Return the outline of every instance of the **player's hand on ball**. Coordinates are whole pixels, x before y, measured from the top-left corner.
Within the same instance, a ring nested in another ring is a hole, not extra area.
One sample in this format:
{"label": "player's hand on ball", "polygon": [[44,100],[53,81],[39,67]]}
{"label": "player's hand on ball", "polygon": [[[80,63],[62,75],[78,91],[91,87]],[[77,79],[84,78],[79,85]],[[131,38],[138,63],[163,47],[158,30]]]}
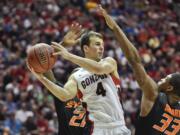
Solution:
{"label": "player's hand on ball", "polygon": [[82,25],[81,25],[78,23],[73,23],[70,28],[70,29],[66,35],[64,37],[62,42],[64,46],[70,47],[71,46],[75,45],[79,42],[80,38],[80,37],[85,31],[86,30],[82,29]]}
{"label": "player's hand on ball", "polygon": [[112,18],[113,17],[110,17],[107,13],[105,9],[103,9],[101,5],[98,5],[97,8],[97,12],[105,18],[106,23],[110,29],[113,29],[116,23],[115,22]]}
{"label": "player's hand on ball", "polygon": [[59,44],[56,42],[52,42],[52,45],[51,45],[56,51],[57,52],[53,53],[54,56],[59,55],[60,55],[64,58],[67,59],[69,55],[69,53],[66,48],[65,48],[60,44]]}
{"label": "player's hand on ball", "polygon": [[28,61],[26,61],[26,64],[28,68],[35,77],[40,80],[41,79],[43,78],[43,74],[35,72],[33,68],[29,65]]}

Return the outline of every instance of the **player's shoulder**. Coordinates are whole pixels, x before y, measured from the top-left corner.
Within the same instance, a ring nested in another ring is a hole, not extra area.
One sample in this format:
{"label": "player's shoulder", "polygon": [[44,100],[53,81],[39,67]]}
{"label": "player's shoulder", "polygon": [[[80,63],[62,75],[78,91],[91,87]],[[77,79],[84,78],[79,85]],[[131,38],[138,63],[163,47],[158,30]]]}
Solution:
{"label": "player's shoulder", "polygon": [[80,70],[82,68],[78,67],[74,69],[71,73],[72,74],[73,74]]}
{"label": "player's shoulder", "polygon": [[75,68],[71,73],[68,80],[73,79],[75,79],[75,76],[81,72],[78,72],[82,70],[82,68],[78,67],[79,68]]}

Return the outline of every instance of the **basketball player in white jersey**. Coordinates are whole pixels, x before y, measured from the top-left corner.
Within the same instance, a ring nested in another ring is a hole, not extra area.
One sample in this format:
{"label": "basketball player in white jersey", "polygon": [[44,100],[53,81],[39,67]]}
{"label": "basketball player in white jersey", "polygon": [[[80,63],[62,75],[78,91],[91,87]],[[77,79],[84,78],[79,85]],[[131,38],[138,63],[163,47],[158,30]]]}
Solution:
{"label": "basketball player in white jersey", "polygon": [[107,57],[102,59],[104,50],[104,44],[102,35],[95,32],[91,31],[84,34],[81,38],[81,48],[83,52],[85,57],[80,57],[73,54],[69,52],[61,45],[57,43],[53,42],[52,45],[58,51],[53,55],[59,55],[65,59],[71,62],[80,66],[80,70],[71,75],[66,83],[63,88],[50,81],[46,77],[41,74],[35,73],[32,68],[31,71],[45,86],[50,91],[58,98],[62,101],[66,101],[73,98],[78,94],[82,101],[86,107],[89,114],[88,118],[93,122],[94,126],[92,133],[94,135],[131,135],[130,131],[126,128],[125,123],[122,107],[119,101],[118,91],[119,85],[119,76],[117,70],[117,64],[115,60],[111,57]]}

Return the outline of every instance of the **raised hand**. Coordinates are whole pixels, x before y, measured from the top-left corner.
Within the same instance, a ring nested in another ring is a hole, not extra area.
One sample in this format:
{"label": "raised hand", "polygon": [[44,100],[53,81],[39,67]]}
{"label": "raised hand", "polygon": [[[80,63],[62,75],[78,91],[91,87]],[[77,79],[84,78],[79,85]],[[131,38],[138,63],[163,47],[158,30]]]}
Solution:
{"label": "raised hand", "polygon": [[69,47],[75,45],[79,42],[80,38],[80,37],[85,31],[86,30],[82,29],[82,26],[78,23],[73,23],[70,28],[70,29],[66,35],[64,37],[62,42],[61,42],[63,46],[65,46]]}
{"label": "raised hand", "polygon": [[116,23],[112,18],[112,17],[108,15],[105,9],[103,9],[101,5],[98,5],[96,9],[98,9],[96,11],[105,18],[106,23],[110,29],[113,29],[116,24]]}

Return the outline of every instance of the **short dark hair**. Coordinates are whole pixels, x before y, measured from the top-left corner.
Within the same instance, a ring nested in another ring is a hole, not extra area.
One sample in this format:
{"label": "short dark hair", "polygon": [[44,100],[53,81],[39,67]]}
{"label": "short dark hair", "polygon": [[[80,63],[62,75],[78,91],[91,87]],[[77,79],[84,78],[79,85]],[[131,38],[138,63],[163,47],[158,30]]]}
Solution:
{"label": "short dark hair", "polygon": [[83,49],[85,45],[89,46],[90,42],[90,37],[96,36],[97,37],[101,38],[102,39],[103,38],[102,34],[92,31],[88,31],[90,32],[86,32],[86,33],[82,35],[80,42],[81,47],[81,51],[82,51],[84,55],[84,49]]}
{"label": "short dark hair", "polygon": [[180,74],[178,71],[177,73],[173,73],[172,76],[169,81],[170,85],[174,86],[173,87],[173,92],[179,96],[180,96]]}

